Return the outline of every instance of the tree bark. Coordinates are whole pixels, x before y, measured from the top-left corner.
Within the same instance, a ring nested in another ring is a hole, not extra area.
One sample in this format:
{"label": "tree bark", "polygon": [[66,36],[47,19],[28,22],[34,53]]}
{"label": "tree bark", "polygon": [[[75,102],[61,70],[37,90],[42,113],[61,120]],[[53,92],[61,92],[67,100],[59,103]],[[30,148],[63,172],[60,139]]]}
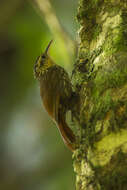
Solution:
{"label": "tree bark", "polygon": [[79,125],[78,130],[79,147],[76,150],[73,155],[74,164],[74,170],[76,173],[76,190],[127,190],[127,0],[79,0],[79,4],[77,18],[80,25],[79,34],[79,40],[80,40],[78,57],[74,67],[72,81],[75,89],[79,96],[79,98],[75,110],[78,114],[73,113],[75,118],[75,123]]}

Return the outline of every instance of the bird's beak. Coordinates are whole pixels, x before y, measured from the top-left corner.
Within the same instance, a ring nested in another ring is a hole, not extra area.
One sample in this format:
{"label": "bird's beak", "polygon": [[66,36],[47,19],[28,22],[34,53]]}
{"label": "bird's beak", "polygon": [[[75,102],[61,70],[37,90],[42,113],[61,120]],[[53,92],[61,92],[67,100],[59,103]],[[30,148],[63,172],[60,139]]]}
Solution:
{"label": "bird's beak", "polygon": [[51,40],[48,45],[45,51],[45,54],[47,54],[50,47],[53,41],[54,40]]}

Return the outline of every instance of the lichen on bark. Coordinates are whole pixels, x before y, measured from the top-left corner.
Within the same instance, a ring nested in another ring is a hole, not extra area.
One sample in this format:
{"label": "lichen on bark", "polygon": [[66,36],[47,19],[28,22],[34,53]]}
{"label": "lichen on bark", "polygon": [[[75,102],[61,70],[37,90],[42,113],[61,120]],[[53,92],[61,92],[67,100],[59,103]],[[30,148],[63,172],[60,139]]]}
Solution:
{"label": "lichen on bark", "polygon": [[78,10],[77,19],[80,24],[79,35],[80,43],[78,57],[74,67],[72,81],[76,91],[78,92],[80,109],[77,111],[79,116],[78,121],[80,126],[79,129],[81,133],[79,147],[74,153],[73,157],[74,161],[74,169],[76,173],[76,190],[91,190],[95,189],[112,190],[123,190],[127,189],[127,120],[127,1],[123,0],[80,0]]}

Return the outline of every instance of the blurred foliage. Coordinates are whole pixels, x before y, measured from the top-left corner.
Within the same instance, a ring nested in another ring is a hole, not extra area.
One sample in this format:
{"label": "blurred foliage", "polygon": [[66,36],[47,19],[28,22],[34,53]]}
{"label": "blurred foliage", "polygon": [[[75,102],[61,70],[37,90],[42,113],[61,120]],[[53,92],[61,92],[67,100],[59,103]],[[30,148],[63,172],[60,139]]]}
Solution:
{"label": "blurred foliage", "polygon": [[[72,169],[71,153],[64,145],[57,129],[43,108],[39,94],[38,82],[33,79],[33,66],[37,56],[44,50],[50,39],[55,39],[51,49],[51,55],[55,62],[64,66],[65,66],[68,71],[72,66],[75,54],[70,55],[71,62],[65,63],[68,57],[67,53],[63,47],[62,41],[54,38],[52,31],[49,28],[43,16],[39,15],[36,9],[30,1],[20,0],[7,0],[1,1],[0,12],[0,93],[0,125],[1,129],[0,138],[0,151],[1,155],[0,170],[0,189],[5,190],[15,189],[22,190],[41,190],[74,189],[74,183],[75,179]],[[69,1],[65,0],[62,2],[58,0],[51,0],[51,5],[53,8],[64,29],[74,41],[77,28],[75,24],[74,17],[76,13],[76,1],[71,0]]]}

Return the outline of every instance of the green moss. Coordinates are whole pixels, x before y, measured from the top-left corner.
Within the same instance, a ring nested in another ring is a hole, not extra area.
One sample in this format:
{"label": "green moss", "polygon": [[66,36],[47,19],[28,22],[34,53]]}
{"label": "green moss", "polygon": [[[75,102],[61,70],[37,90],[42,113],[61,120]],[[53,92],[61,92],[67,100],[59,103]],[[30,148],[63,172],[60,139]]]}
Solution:
{"label": "green moss", "polygon": [[107,164],[107,162],[108,164],[117,147],[121,146],[126,142],[127,136],[127,130],[123,129],[122,129],[117,133],[111,133],[103,138],[101,141],[95,143],[94,146],[96,148],[95,150],[97,157],[94,156],[93,163],[96,163],[97,165],[96,159],[98,160],[100,165],[103,166]]}
{"label": "green moss", "polygon": [[113,155],[110,160],[111,161],[104,166],[105,167],[100,167],[96,168],[96,173],[98,178],[101,185],[101,189],[104,190],[114,190],[118,189],[121,190],[125,190],[127,185],[127,162],[126,160],[127,154],[122,152],[121,149],[118,149]]}
{"label": "green moss", "polygon": [[106,11],[108,11],[109,15],[112,16],[117,15],[120,11],[120,6],[119,5],[117,6],[113,4],[112,3],[112,7],[111,4],[108,2],[106,2],[110,4],[107,4]]}
{"label": "green moss", "polygon": [[95,119],[96,117],[96,120],[103,119],[105,115],[110,109],[113,105],[113,101],[112,101],[110,89],[109,91],[108,89],[102,97],[101,95],[93,99],[94,103],[95,104],[94,109],[92,113],[94,116]]}
{"label": "green moss", "polygon": [[[111,97],[110,90],[107,90],[105,94],[102,96],[98,96],[97,99],[93,99],[94,105],[91,111],[92,112],[87,114],[89,115],[90,113],[90,117],[88,121],[85,125],[85,129],[83,126],[84,132],[83,136],[85,137],[84,140],[84,144],[87,146],[91,145],[92,147],[93,145],[93,143],[97,140],[96,137],[97,132],[98,134],[97,127],[99,119],[101,122],[102,120],[105,116],[105,115],[113,106],[113,102]],[[101,127],[99,123],[99,128],[101,131]],[[89,110],[88,111],[89,113]]]}
{"label": "green moss", "polygon": [[124,37],[122,32],[121,32],[117,35],[113,35],[112,33],[112,35],[107,37],[107,39],[104,44],[103,47],[103,51],[107,54],[105,55],[110,55],[115,53],[119,51],[127,51],[127,39],[125,38]]}
{"label": "green moss", "polygon": [[[86,138],[85,141],[88,145],[90,141],[94,142],[95,132],[96,125],[98,121],[104,119],[105,115],[109,110],[113,110],[117,105],[116,101],[115,104],[111,98],[112,94],[111,93],[113,88],[117,88],[123,85],[127,82],[127,67],[126,62],[127,58],[120,58],[120,60],[117,59],[118,55],[114,55],[119,52],[123,52],[124,55],[127,50],[127,41],[126,34],[125,25],[122,24],[126,17],[126,14],[122,15],[115,13],[119,12],[118,7],[112,1],[115,14],[113,15],[108,8],[109,4],[109,1],[106,1],[106,10],[109,16],[106,18],[104,26],[96,23],[96,19],[95,15],[97,15],[98,10],[97,6],[105,3],[100,0],[94,0],[90,1],[86,0],[81,0],[80,2],[78,18],[81,25],[84,25],[80,31],[80,36],[84,44],[88,42],[88,46],[89,48],[89,43],[91,39],[96,39],[99,35],[102,30],[101,26],[103,26],[103,32],[106,28],[107,33],[105,35],[104,45],[101,45],[101,49],[99,46],[99,53],[97,48],[92,52],[88,53],[88,48],[83,49],[81,46],[80,55],[80,59],[84,59],[88,58],[88,63],[84,65],[83,69],[87,69],[83,72],[80,71],[75,74],[76,84],[80,83],[81,87],[84,81],[88,83],[87,85],[90,91],[92,104],[94,105],[92,109],[87,106],[89,110],[86,111],[86,115],[89,115],[90,117],[87,121],[82,124],[83,128],[85,124],[85,134]],[[89,70],[89,65],[93,65],[94,61],[97,56],[95,65],[95,69],[91,72],[90,77],[87,77]],[[114,116],[112,116],[112,120],[110,125],[117,128],[117,124]],[[103,52],[101,57],[98,56]],[[90,54],[87,57],[86,54]],[[115,57],[109,57],[113,55]],[[112,23],[112,25],[109,24]],[[80,62],[79,65],[80,67]],[[102,64],[103,61],[103,65]]]}
{"label": "green moss", "polygon": [[117,14],[116,16],[112,16],[113,20],[114,18],[114,24],[113,22],[114,27],[110,26],[112,27],[108,29],[108,33],[106,38],[107,38],[103,46],[103,48],[104,52],[108,55],[110,55],[116,52],[121,51],[127,51],[127,34],[126,30],[127,18],[127,13],[126,15],[123,11],[121,16],[121,13]]}
{"label": "green moss", "polygon": [[[108,190],[106,189],[111,190],[115,190],[117,189],[122,190],[124,189],[125,190],[126,188],[127,182],[126,178],[127,180],[127,172],[125,170],[121,173],[122,172],[117,172],[115,171],[111,173],[108,173],[108,174],[104,176],[103,181],[102,179],[100,180],[102,185],[101,186],[101,190]],[[125,188],[124,187],[125,184]]]}
{"label": "green moss", "polygon": [[97,24],[96,25],[93,32],[93,37],[92,35],[93,39],[93,40],[97,38],[97,35],[98,37],[101,31],[102,30],[101,25]]}
{"label": "green moss", "polygon": [[80,1],[79,10],[77,15],[77,19],[80,24],[84,26],[83,27],[80,31],[80,37],[83,42],[88,41],[88,42],[92,40],[93,36],[95,39],[99,34],[101,30],[101,27],[96,23],[96,19],[95,15],[97,14],[99,7],[100,9],[99,3],[102,1],[98,0],[89,1],[87,0],[82,0]]}
{"label": "green moss", "polygon": [[[114,113],[117,108],[121,106],[120,102],[118,100],[114,101],[112,99],[112,89],[118,87],[127,81],[127,69],[122,69],[121,72],[118,68],[118,72],[115,72],[113,69],[113,73],[109,73],[109,72],[104,75],[103,72],[97,74],[97,77],[92,85],[88,83],[88,85],[91,90],[91,100],[93,105],[92,110],[88,108],[87,113],[90,117],[87,123],[85,123],[85,129],[84,127],[85,135],[85,144],[88,145],[93,144],[96,139],[97,128],[96,127],[98,123],[99,119],[101,121],[105,118],[106,114],[110,111],[110,119],[108,125],[107,131],[106,133],[110,131],[117,132],[121,129],[117,126],[124,127],[125,127],[123,124],[125,118],[126,118],[125,114],[122,116],[120,116],[119,120],[116,119]],[[112,113],[111,111],[112,109]]]}
{"label": "green moss", "polygon": [[92,95],[95,99],[96,98],[104,91],[109,88],[114,88],[118,87],[117,88],[123,85],[127,82],[127,65],[125,63],[126,60],[125,59],[123,64],[121,59],[121,63],[117,63],[117,61],[115,65],[115,63],[109,63],[110,65],[106,64],[108,65],[103,66],[103,69],[100,68],[97,73],[94,80],[93,84]]}
{"label": "green moss", "polygon": [[101,2],[101,0],[92,0],[92,2],[94,5],[98,5],[99,2]]}

